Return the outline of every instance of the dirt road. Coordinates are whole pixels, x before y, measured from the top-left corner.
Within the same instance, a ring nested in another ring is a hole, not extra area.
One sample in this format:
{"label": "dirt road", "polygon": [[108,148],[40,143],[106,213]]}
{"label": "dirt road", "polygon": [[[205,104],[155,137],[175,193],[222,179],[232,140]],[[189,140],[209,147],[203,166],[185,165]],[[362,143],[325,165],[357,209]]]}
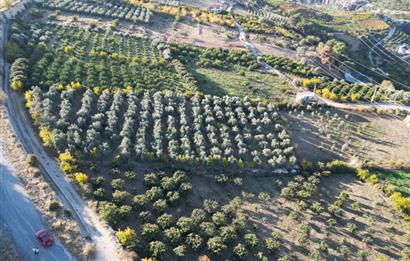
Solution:
{"label": "dirt road", "polygon": [[[24,260],[57,260],[76,260],[63,246],[57,239],[51,248],[44,249],[34,235],[39,229],[46,228],[45,223],[39,211],[29,198],[15,172],[8,160],[4,152],[3,147],[4,137],[1,137],[0,131],[0,217],[1,223],[6,225],[20,254]],[[32,251],[33,247],[40,248],[40,256],[35,256]]]}

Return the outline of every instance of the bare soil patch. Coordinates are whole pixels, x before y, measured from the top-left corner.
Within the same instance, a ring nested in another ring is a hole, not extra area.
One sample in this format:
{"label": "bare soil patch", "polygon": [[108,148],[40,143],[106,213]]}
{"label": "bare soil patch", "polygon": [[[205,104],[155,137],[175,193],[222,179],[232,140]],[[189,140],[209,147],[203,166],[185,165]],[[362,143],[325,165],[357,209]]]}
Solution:
{"label": "bare soil patch", "polygon": [[[193,22],[188,18],[184,18],[181,22],[176,22],[172,17],[159,14],[155,14],[152,22],[148,24],[138,24],[126,22],[121,22],[119,26],[116,27],[115,31],[125,33],[127,33],[142,37],[147,37],[164,41],[168,41],[195,45],[202,47],[225,48],[234,49],[243,48],[243,46],[237,39],[237,33],[235,29],[209,24],[200,24]],[[100,19],[90,16],[82,15],[77,17],[76,25],[82,27],[94,24],[101,28],[108,29],[112,23],[112,19]],[[73,14],[71,13],[61,12],[61,14],[57,16],[56,21],[65,25],[73,24]]]}
{"label": "bare soil patch", "polygon": [[[354,157],[364,161],[381,162],[402,162],[404,166],[410,166],[410,129],[406,127],[405,123],[401,120],[388,115],[381,115],[332,109],[323,109],[314,111],[318,112],[312,116],[312,111],[298,111],[285,115],[288,119],[290,129],[294,143],[295,143],[301,157],[313,162],[318,161],[328,161],[337,158],[348,160]],[[342,120],[344,126],[338,126]],[[334,117],[337,113],[338,118]]]}
{"label": "bare soil patch", "polygon": [[[243,206],[258,228],[256,233],[267,236],[273,232],[278,233],[282,236],[279,256],[287,255],[292,260],[311,260],[315,257],[320,257],[319,260],[360,260],[360,253],[368,254],[368,260],[375,260],[382,256],[392,260],[397,260],[401,257],[405,257],[405,248],[408,244],[408,236],[410,232],[409,224],[397,216],[392,209],[390,202],[373,186],[360,182],[352,175],[333,175],[329,177],[323,177],[318,190],[311,199],[306,201],[309,207],[314,201],[322,203],[324,211],[319,214],[314,213],[309,208],[302,211],[298,210],[298,202],[286,200],[280,196],[280,190],[275,188],[275,178],[247,179],[244,183],[242,193],[251,193],[256,196],[250,198]],[[334,218],[326,210],[335,202],[342,191],[349,193],[349,198],[342,207],[342,212]],[[307,243],[301,243],[303,224],[309,227],[308,239]],[[266,192],[270,194],[272,199],[268,201],[262,201],[256,197],[261,192]],[[349,231],[348,223],[356,225],[358,229],[353,232]],[[344,256],[341,252],[341,246],[347,247],[349,253]],[[335,220],[334,226],[327,224],[331,218]],[[326,251],[321,251],[324,245],[328,246]],[[366,244],[367,240],[372,242]]]}

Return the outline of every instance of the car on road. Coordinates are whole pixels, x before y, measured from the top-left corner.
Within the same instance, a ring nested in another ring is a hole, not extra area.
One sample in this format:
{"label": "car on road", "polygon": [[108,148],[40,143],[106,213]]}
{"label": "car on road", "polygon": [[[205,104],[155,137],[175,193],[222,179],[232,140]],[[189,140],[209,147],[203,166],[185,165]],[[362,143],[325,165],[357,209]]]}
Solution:
{"label": "car on road", "polygon": [[49,247],[51,246],[53,242],[53,238],[52,237],[48,231],[44,229],[41,229],[35,233],[35,237],[39,240],[44,247]]}

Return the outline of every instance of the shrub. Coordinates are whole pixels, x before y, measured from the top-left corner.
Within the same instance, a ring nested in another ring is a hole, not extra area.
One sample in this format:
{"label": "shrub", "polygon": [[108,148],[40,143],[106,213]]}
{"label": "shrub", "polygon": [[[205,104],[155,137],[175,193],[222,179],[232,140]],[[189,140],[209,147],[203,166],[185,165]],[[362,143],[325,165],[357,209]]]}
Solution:
{"label": "shrub", "polygon": [[110,225],[113,226],[118,222],[119,217],[119,213],[118,209],[116,205],[112,203],[104,201],[100,201],[99,204],[98,208],[100,217]]}
{"label": "shrub", "polygon": [[74,172],[77,167],[75,164],[75,160],[73,156],[68,152],[64,152],[66,153],[61,153],[59,154],[60,166],[61,170],[65,173],[70,173]]}
{"label": "shrub", "polygon": [[54,201],[50,203],[48,208],[50,212],[51,211],[57,211],[62,208],[61,207],[61,206],[58,202]]}
{"label": "shrub", "polygon": [[178,257],[184,257],[185,255],[185,247],[182,245],[179,246],[173,249],[174,254]]}
{"label": "shrub", "polygon": [[328,209],[329,214],[334,215],[332,216],[340,215],[340,214],[342,210],[341,208],[335,205],[331,205]]}
{"label": "shrub", "polygon": [[182,233],[186,233],[190,232],[193,228],[194,227],[194,223],[192,219],[188,217],[180,217],[177,222],[177,224],[180,229]]}
{"label": "shrub", "polygon": [[369,176],[366,180],[366,182],[370,183],[370,184],[374,185],[378,183],[378,179],[377,175],[373,174]]}
{"label": "shrub", "polygon": [[154,242],[150,242],[149,247],[151,255],[155,258],[159,260],[161,260],[163,257],[165,253],[166,249],[166,245],[160,241],[152,241]]}
{"label": "shrub", "polygon": [[127,228],[123,230],[119,230],[115,233],[119,241],[122,246],[126,247],[130,246],[135,243],[136,237],[135,231],[129,227],[127,227]]}
{"label": "shrub", "polygon": [[255,234],[249,233],[244,236],[245,242],[246,245],[251,248],[255,248],[258,244],[258,240],[256,235]]}
{"label": "shrub", "polygon": [[171,214],[163,214],[157,218],[157,224],[163,229],[167,228],[171,226],[173,222],[173,218]]}
{"label": "shrub", "polygon": [[123,204],[129,199],[130,195],[127,191],[123,191],[115,190],[112,194],[112,201],[117,204]]}
{"label": "shrub", "polygon": [[145,206],[147,203],[149,199],[148,198],[145,194],[142,194],[134,196],[133,201],[133,206],[138,209],[139,209]]}
{"label": "shrub", "polygon": [[12,81],[11,84],[12,91],[13,89],[15,92],[22,93],[23,89],[23,82],[19,80],[15,80],[17,81]]}
{"label": "shrub", "polygon": [[181,242],[181,238],[182,234],[180,230],[179,229],[175,227],[171,227],[171,228],[164,230],[164,236],[167,241],[168,242],[172,245],[176,245],[180,243]]}
{"label": "shrub", "polygon": [[321,240],[319,243],[319,251],[323,253],[328,253],[328,249],[329,249],[328,245],[325,240]]}
{"label": "shrub", "polygon": [[243,260],[247,254],[247,250],[246,250],[245,246],[239,243],[235,248],[234,246],[233,252],[233,256],[237,259]]}
{"label": "shrub", "polygon": [[167,197],[169,201],[169,202],[174,203],[172,202],[176,202],[180,199],[180,195],[178,191],[170,191],[168,192],[167,193]]}
{"label": "shrub", "polygon": [[369,170],[365,169],[360,169],[356,172],[356,176],[362,181],[366,181],[370,176],[370,174]]}
{"label": "shrub", "polygon": [[114,189],[118,190],[123,189],[125,183],[124,180],[120,179],[113,179],[111,182],[111,187]]}
{"label": "shrub", "polygon": [[225,243],[229,243],[233,241],[237,237],[235,229],[233,226],[224,226],[219,229],[220,233],[220,235]]}
{"label": "shrub", "polygon": [[215,176],[215,180],[219,183],[222,184],[226,184],[228,181],[228,177],[226,175],[222,174],[220,175]]}
{"label": "shrub", "polygon": [[170,190],[176,190],[179,184],[178,180],[179,181],[176,177],[165,177],[161,179],[161,184],[162,188],[169,191]]}
{"label": "shrub", "polygon": [[142,211],[139,213],[139,217],[143,222],[147,222],[151,220],[152,216],[152,215],[150,211]]}
{"label": "shrub", "polygon": [[203,234],[207,236],[214,236],[216,231],[216,226],[211,222],[204,222],[200,224],[200,227]]}
{"label": "shrub", "polygon": [[75,179],[77,183],[82,184],[83,184],[87,183],[88,179],[88,177],[85,173],[81,172],[78,172],[74,174]]}
{"label": "shrub", "polygon": [[372,236],[368,235],[368,236],[363,237],[362,242],[364,242],[366,244],[370,244],[374,241],[373,240]]}
{"label": "shrub", "polygon": [[242,183],[242,178],[238,177],[234,179],[234,184],[238,186],[242,186],[243,182]]}
{"label": "shrub", "polygon": [[200,209],[194,209],[191,213],[191,218],[195,224],[199,224],[201,222],[206,218],[206,214],[204,210]]}
{"label": "shrub", "polygon": [[343,256],[343,257],[347,258],[351,255],[351,251],[350,250],[347,246],[343,245],[342,245],[337,248],[338,252],[342,254]]}
{"label": "shrub", "polygon": [[274,253],[279,250],[280,244],[278,241],[272,238],[269,238],[265,239],[265,246],[266,250],[270,253]]}
{"label": "shrub", "polygon": [[410,197],[405,197],[399,192],[394,192],[390,197],[390,198],[392,201],[395,208],[400,211],[408,215],[410,215]]}
{"label": "shrub", "polygon": [[270,200],[271,198],[269,194],[265,192],[261,192],[258,196],[258,197],[261,201],[265,201],[265,202]]}
{"label": "shrub", "polygon": [[321,203],[316,201],[311,205],[311,208],[312,212],[317,213],[317,214],[322,212],[324,208],[323,207]]}
{"label": "shrub", "polygon": [[281,196],[285,198],[289,198],[287,199],[294,197],[296,193],[295,192],[294,190],[288,187],[286,187],[282,189],[281,192]]}
{"label": "shrub", "polygon": [[137,173],[133,171],[126,171],[124,174],[124,176],[127,180],[132,181],[136,179],[137,177]]}
{"label": "shrub", "polygon": [[246,225],[246,218],[248,218],[244,215],[238,215],[234,220],[233,218],[232,225],[238,233],[243,231],[245,229]]}
{"label": "shrub", "polygon": [[98,200],[104,199],[105,195],[105,190],[103,188],[99,188],[97,189],[93,192],[93,196]]}
{"label": "shrub", "polygon": [[154,240],[157,239],[159,233],[159,229],[158,225],[149,223],[146,223],[142,225],[141,231],[141,235],[150,240]]}
{"label": "shrub", "polygon": [[188,191],[192,189],[192,185],[191,184],[187,182],[184,182],[180,184],[179,188],[179,192],[183,193]]}
{"label": "shrub", "polygon": [[221,252],[225,250],[227,247],[224,243],[222,238],[217,236],[216,237],[210,238],[207,243],[208,248],[210,252],[217,255],[221,254]]}
{"label": "shrub", "polygon": [[37,168],[31,168],[31,170],[33,177],[37,178],[38,177],[41,175],[41,171]]}
{"label": "shrub", "polygon": [[28,163],[30,167],[35,167],[37,164],[37,159],[36,155],[32,154],[28,154],[27,157],[27,163]]}
{"label": "shrub", "polygon": [[90,181],[92,185],[94,188],[98,188],[101,187],[104,182],[105,178],[104,180],[104,177],[100,176],[95,178],[92,178]]}
{"label": "shrub", "polygon": [[132,211],[132,207],[127,205],[123,205],[125,206],[122,206],[118,209],[119,213],[119,215],[123,218],[127,218],[131,215]]}
{"label": "shrub", "polygon": [[227,221],[225,214],[222,212],[216,212],[216,213],[212,215],[212,221],[218,226],[224,225]]}
{"label": "shrub", "polygon": [[326,164],[326,167],[333,173],[337,173],[341,174],[352,173],[354,172],[354,168],[351,167],[349,163],[339,160],[335,160]]}
{"label": "shrub", "polygon": [[202,246],[203,240],[199,235],[193,233],[189,233],[186,238],[186,242],[190,248],[194,250],[195,251],[199,249]]}
{"label": "shrub", "polygon": [[366,260],[367,258],[370,254],[368,252],[364,250],[360,250],[358,253],[358,255],[362,260]]}
{"label": "shrub", "polygon": [[44,146],[47,147],[51,147],[53,143],[52,144],[53,138],[53,137],[52,133],[50,129],[46,127],[41,127],[39,133],[39,135],[42,141]]}
{"label": "shrub", "polygon": [[204,199],[203,207],[206,212],[211,214],[215,212],[219,207],[219,206],[218,202],[212,200],[206,199],[205,201]]}
{"label": "shrub", "polygon": [[159,199],[163,197],[163,190],[159,187],[155,186],[150,189],[146,191],[146,195],[149,199],[153,201]]}
{"label": "shrub", "polygon": [[273,239],[278,240],[282,238],[282,234],[281,236],[280,232],[274,231],[272,231],[271,236]]}
{"label": "shrub", "polygon": [[154,209],[159,212],[161,212],[165,211],[165,210],[168,206],[166,200],[162,199],[158,199],[160,200],[155,201],[153,205]]}
{"label": "shrub", "polygon": [[326,221],[326,222],[328,226],[336,226],[337,223],[335,219],[331,218]]}
{"label": "shrub", "polygon": [[157,175],[158,174],[152,173],[148,173],[150,174],[145,174],[144,177],[144,181],[145,185],[149,187],[156,186],[159,184],[159,179]]}

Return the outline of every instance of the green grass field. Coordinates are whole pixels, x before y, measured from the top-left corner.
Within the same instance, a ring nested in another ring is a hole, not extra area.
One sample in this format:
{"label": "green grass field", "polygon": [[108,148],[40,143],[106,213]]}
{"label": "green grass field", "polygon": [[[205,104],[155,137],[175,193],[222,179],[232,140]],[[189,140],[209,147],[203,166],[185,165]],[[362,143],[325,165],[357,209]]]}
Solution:
{"label": "green grass field", "polygon": [[256,97],[261,97],[275,103],[282,102],[289,99],[296,91],[292,86],[285,81],[274,75],[266,73],[246,71],[242,72],[238,70],[224,71],[213,69],[198,68],[193,73],[199,84],[199,89],[206,94],[218,95],[216,96],[229,95],[243,97],[243,96]]}
{"label": "green grass field", "polygon": [[385,170],[381,171],[375,171],[375,174],[381,179],[385,180],[396,187],[397,191],[401,192],[402,194],[406,196],[410,196],[410,170]]}

